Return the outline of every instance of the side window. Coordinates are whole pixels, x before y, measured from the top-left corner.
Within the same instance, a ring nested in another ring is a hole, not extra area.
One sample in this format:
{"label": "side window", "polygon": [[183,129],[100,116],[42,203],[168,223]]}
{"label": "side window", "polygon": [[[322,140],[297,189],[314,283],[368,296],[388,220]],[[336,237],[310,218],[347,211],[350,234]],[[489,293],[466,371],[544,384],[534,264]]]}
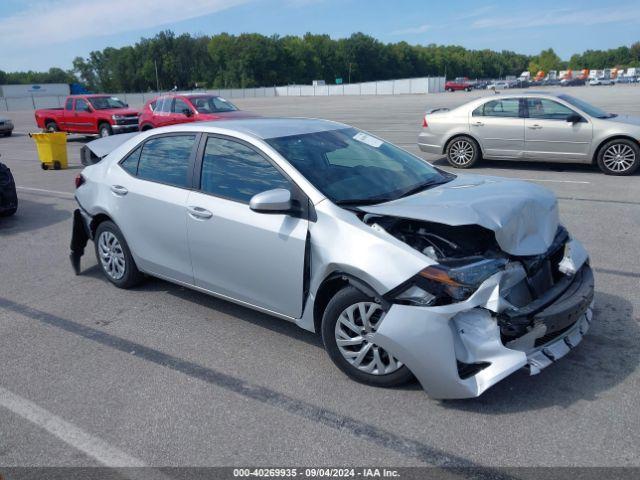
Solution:
{"label": "side window", "polygon": [[89,110],[89,108],[88,104],[85,100],[81,99],[76,99],[75,106],[75,110],[78,112],[85,112]]}
{"label": "side window", "polygon": [[486,103],[474,110],[473,116],[508,117],[511,118],[515,118],[519,117],[519,99],[515,98],[510,98],[504,99],[493,100]]}
{"label": "side window", "polygon": [[204,192],[242,202],[249,202],[252,196],[261,192],[276,188],[290,189],[290,183],[272,164],[254,150],[238,142],[212,137],[208,137],[202,163],[201,190]]}
{"label": "side window", "polygon": [[551,100],[538,98],[527,98],[528,118],[558,120],[565,120],[570,115],[574,113],[571,109],[557,102]]}
{"label": "side window", "polygon": [[137,172],[137,176],[142,179],[167,184],[179,187],[188,187],[188,179],[189,162],[195,141],[195,135],[177,135],[153,138],[144,143],[139,159]]}
{"label": "side window", "polygon": [[73,100],[72,98],[68,98],[66,101],[65,106],[65,110],[71,111],[73,108]]}
{"label": "side window", "polygon": [[149,108],[152,112],[155,111],[156,107],[158,102],[157,101],[153,101],[149,104]]}
{"label": "side window", "polygon": [[131,175],[136,176],[137,174],[139,158],[142,150],[142,146],[138,147],[125,158],[125,159],[120,162],[120,166]]}
{"label": "side window", "polygon": [[160,107],[160,101],[158,102],[159,108],[155,111],[158,111],[164,113],[169,113],[171,112],[172,100],[174,100],[170,97],[165,97],[167,98],[162,99],[162,104]]}
{"label": "side window", "polygon": [[172,108],[173,113],[175,113],[184,114],[186,109],[187,110],[192,111],[191,107],[184,101],[182,99],[176,98],[174,102],[173,109]]}

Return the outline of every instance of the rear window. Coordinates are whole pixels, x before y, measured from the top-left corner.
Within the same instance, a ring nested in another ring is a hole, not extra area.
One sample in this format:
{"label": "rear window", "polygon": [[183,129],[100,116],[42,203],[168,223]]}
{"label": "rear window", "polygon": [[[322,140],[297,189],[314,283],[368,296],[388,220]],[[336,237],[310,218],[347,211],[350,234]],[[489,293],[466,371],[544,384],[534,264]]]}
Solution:
{"label": "rear window", "polygon": [[[138,178],[179,187],[188,187],[188,173],[191,154],[195,143],[195,135],[173,135],[148,139],[144,144],[138,160],[137,173]],[[123,165],[124,170],[129,170]]]}
{"label": "rear window", "polygon": [[508,99],[500,99],[489,101],[477,108],[473,112],[473,116],[507,117],[519,117],[519,107],[520,101],[516,98],[510,98]]}

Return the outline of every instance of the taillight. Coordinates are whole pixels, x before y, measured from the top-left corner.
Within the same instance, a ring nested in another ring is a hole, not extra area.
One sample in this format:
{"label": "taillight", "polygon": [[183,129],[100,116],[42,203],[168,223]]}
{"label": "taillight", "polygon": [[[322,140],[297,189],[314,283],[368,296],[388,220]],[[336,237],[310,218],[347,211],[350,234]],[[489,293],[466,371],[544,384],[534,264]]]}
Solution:
{"label": "taillight", "polygon": [[428,127],[428,125],[427,120],[425,115],[423,118],[423,122],[422,127],[424,128]]}
{"label": "taillight", "polygon": [[78,188],[85,183],[85,178],[81,175],[83,174],[77,174],[75,178],[75,187]]}

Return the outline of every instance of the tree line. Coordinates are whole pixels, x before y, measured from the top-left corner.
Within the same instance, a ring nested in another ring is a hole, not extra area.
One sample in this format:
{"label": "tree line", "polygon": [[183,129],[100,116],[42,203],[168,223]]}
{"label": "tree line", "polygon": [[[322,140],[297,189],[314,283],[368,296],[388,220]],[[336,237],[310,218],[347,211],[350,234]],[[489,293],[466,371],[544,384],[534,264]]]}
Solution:
{"label": "tree line", "polygon": [[519,54],[511,51],[471,50],[459,46],[427,45],[411,45],[406,42],[384,43],[368,35],[356,32],[347,38],[333,39],[328,35],[307,33],[303,36],[266,36],[254,33],[235,35],[224,33],[211,36],[176,35],[170,31],[164,31],[151,38],[143,38],[134,45],[117,48],[108,47],[100,51],[92,51],[87,58],[77,57],[73,60],[73,69],[67,71],[54,67],[45,72],[0,72],[0,84],[19,83],[65,83],[82,82],[90,91],[135,92],[201,87],[216,88],[238,88],[309,83],[318,79],[334,84],[339,77],[344,83],[414,77],[435,76],[481,78],[497,78],[529,70],[534,74],[539,70],[559,70],[565,68],[605,68],[615,66],[640,66],[640,42],[606,51],[589,50],[572,56],[569,61],[562,61],[551,48],[534,56]]}

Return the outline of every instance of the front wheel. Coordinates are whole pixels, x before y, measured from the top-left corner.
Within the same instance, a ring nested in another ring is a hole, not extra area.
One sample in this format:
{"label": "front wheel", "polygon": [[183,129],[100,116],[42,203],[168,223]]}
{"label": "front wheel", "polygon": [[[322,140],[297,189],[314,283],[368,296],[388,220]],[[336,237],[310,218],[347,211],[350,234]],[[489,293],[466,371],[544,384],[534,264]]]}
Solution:
{"label": "front wheel", "polygon": [[56,122],[52,121],[49,121],[45,126],[45,132],[50,133],[54,133],[59,131],[59,128]]}
{"label": "front wheel", "polygon": [[481,155],[480,148],[477,142],[470,137],[463,136],[455,138],[448,144],[446,152],[448,162],[455,168],[470,168],[479,161]]}
{"label": "front wheel", "polygon": [[137,267],[122,233],[116,225],[110,221],[104,221],[97,227],[94,240],[96,255],[98,263],[107,279],[117,287],[125,289],[133,287],[140,282],[143,278]]}
{"label": "front wheel", "polygon": [[615,139],[605,144],[599,151],[597,158],[597,163],[599,167],[605,174],[610,175],[619,176],[630,175],[636,171],[640,164],[640,148],[638,144],[631,140],[625,139]]}
{"label": "front wheel", "polygon": [[107,137],[113,134],[112,127],[108,124],[104,123],[99,126],[99,136],[102,137]]}
{"label": "front wheel", "polygon": [[375,333],[386,313],[381,306],[368,296],[350,286],[339,291],[330,301],[325,311],[322,322],[322,338],[327,352],[336,366],[351,378],[359,382],[378,387],[391,387],[404,384],[414,377],[406,366],[383,348],[372,341]]}

